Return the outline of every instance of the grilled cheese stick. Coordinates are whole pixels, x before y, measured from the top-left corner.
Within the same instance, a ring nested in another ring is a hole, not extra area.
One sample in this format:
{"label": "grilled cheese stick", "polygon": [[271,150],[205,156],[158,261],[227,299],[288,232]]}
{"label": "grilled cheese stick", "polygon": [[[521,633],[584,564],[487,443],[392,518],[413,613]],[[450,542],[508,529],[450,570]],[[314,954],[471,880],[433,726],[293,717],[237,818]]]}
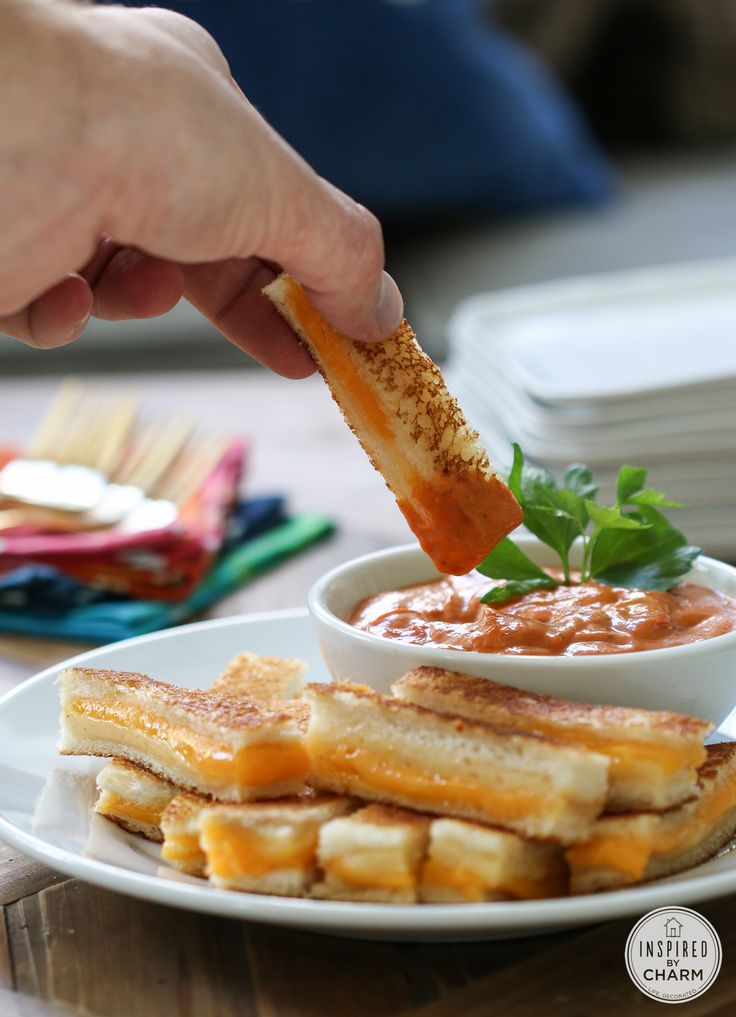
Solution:
{"label": "grilled cheese stick", "polygon": [[707,746],[707,759],[698,772],[698,796],[677,808],[660,814],[644,812],[600,817],[594,826],[590,837],[568,849],[567,855],[571,876],[571,891],[577,894],[617,888],[677,873],[706,861],[724,847],[736,834],[736,741]]}
{"label": "grilled cheese stick", "polygon": [[312,708],[306,742],[310,760],[309,784],[319,788],[413,809],[498,825],[528,836],[570,843],[585,837],[604,806],[609,758],[534,735],[503,730],[486,723],[462,720],[373,692],[365,687],[346,684],[309,684],[304,693]]}
{"label": "grilled cheese stick", "polygon": [[97,813],[106,817],[129,832],[141,835],[151,841],[160,842],[164,839],[160,827],[162,812],[180,792],[180,788],[136,765],[121,759],[114,759],[101,770],[97,777],[97,786],[100,792],[94,808]]}
{"label": "grilled cheese stick", "polygon": [[427,856],[421,872],[420,899],[427,903],[455,903],[518,899],[533,899],[565,895],[567,889],[567,872],[563,851],[557,845],[524,839],[513,833],[454,819],[436,819],[431,823]]}
{"label": "grilled cheese stick", "polygon": [[199,813],[199,842],[206,858],[206,872],[216,886],[228,889],[296,897],[305,896],[316,873],[318,835],[322,826],[355,807],[348,798],[308,794],[296,799],[285,799],[277,802],[242,805],[209,805]]}
{"label": "grilled cheese stick", "polygon": [[318,862],[324,878],[312,888],[311,896],[336,900],[363,901],[393,903],[416,903],[421,865],[425,853],[430,819],[402,809],[380,805],[370,805],[346,817],[335,819],[325,824],[319,832]]}
{"label": "grilled cheese stick", "polygon": [[[159,843],[164,839],[160,824],[162,811],[180,792],[181,788],[126,760],[114,759],[98,773],[97,786],[101,790],[94,810],[132,833],[136,833]],[[308,705],[298,700],[287,699],[279,705],[281,698],[301,694],[302,676],[307,666],[299,660],[261,656],[246,652],[237,656],[210,688],[214,694],[255,702],[261,707],[281,709],[294,718],[301,730],[305,731],[308,719]]]}
{"label": "grilled cheese stick", "polygon": [[611,761],[606,811],[663,810],[681,803],[696,793],[697,768],[705,761],[704,739],[713,728],[709,722],[678,714],[573,702],[525,691],[489,680],[430,667],[420,667],[410,672],[393,686],[394,693],[403,700],[434,710],[542,735],[608,756]]}
{"label": "grilled cheese stick", "polygon": [[408,323],[403,321],[394,335],[382,343],[370,344],[353,341],[335,331],[312,306],[300,284],[284,273],[262,290],[310,351],[348,423],[376,469],[382,474],[414,534],[441,572],[465,575],[522,521],[521,509],[505,483],[491,469],[488,457],[447,388],[438,367],[422,352]]}
{"label": "grilled cheese stick", "polygon": [[202,812],[212,802],[207,798],[187,792],[180,792],[168,805],[163,812],[160,822],[163,839],[161,854],[162,859],[173,862],[176,868],[190,875],[204,876],[206,868],[206,857],[200,843],[199,823]]}
{"label": "grilled cheese stick", "polygon": [[258,706],[269,709],[279,702],[290,700],[301,695],[303,684],[302,678],[308,667],[303,661],[296,659],[263,656],[250,652],[243,652],[233,659],[211,687],[212,692],[225,696],[241,699],[247,699]]}
{"label": "grilled cheese stick", "polygon": [[144,675],[73,667],[60,675],[62,709],[60,754],[111,756],[123,758],[191,791],[229,801],[278,797],[302,791],[308,762],[298,722],[285,713],[260,710],[251,703],[197,690],[189,690],[158,682]]}

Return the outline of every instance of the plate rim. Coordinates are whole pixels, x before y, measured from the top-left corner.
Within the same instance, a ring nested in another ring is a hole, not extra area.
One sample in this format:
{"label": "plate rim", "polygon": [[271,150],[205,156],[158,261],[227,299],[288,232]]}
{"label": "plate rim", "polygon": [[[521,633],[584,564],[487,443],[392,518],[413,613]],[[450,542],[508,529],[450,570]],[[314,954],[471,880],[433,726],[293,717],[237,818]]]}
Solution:
{"label": "plate rim", "polygon": [[[395,905],[301,899],[230,891],[139,872],[89,857],[51,843],[23,830],[5,816],[0,814],[0,840],[58,872],[94,885],[153,903],[225,917],[323,932],[367,934],[412,934],[435,938],[488,934],[488,939],[525,931],[534,933],[623,918],[673,903],[690,903],[736,892],[736,867],[732,871],[708,873],[675,881],[656,881],[633,888],[598,894],[529,901],[487,902],[472,904]],[[307,608],[293,608],[208,619],[132,638],[79,653],[33,675],[0,697],[0,723],[7,704],[45,681],[51,690],[58,671],[111,649],[171,638],[187,632],[291,619],[309,623]]]}

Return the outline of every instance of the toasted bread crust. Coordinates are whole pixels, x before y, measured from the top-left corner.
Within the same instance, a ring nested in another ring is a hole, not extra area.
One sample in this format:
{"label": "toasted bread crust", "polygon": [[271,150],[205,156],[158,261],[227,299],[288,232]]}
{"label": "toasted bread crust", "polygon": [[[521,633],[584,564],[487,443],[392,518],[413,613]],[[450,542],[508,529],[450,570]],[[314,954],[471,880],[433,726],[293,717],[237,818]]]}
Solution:
{"label": "toasted bread crust", "polygon": [[393,698],[385,696],[366,686],[349,682],[322,682],[308,684],[304,690],[311,696],[317,695],[330,700],[335,693],[343,692],[374,703],[390,713],[407,713],[412,712],[419,718],[438,719],[450,722],[457,733],[469,729],[483,729],[502,739],[521,738],[569,749],[569,745],[563,741],[520,729],[505,727],[480,719],[466,719],[447,711],[432,709],[398,697]]}
{"label": "toasted bread crust", "polygon": [[395,693],[408,701],[414,701],[411,697],[413,692],[433,694],[449,713],[452,702],[482,716],[484,708],[495,708],[534,720],[557,723],[561,725],[579,725],[593,730],[624,729],[633,735],[638,733],[668,735],[676,739],[695,738],[701,740],[709,734],[713,727],[712,723],[690,716],[664,711],[649,711],[632,708],[593,704],[563,699],[527,691],[490,680],[434,667],[422,666],[409,672],[392,687]]}
{"label": "toasted bread crust", "polygon": [[302,660],[265,656],[246,651],[236,656],[227,666],[211,687],[211,692],[220,696],[247,700],[261,708],[278,709],[277,703],[281,700],[287,700],[301,692],[302,678],[307,666]]}
{"label": "toasted bread crust", "polygon": [[163,835],[158,827],[138,821],[126,819],[110,813],[98,813],[104,818],[114,823],[120,828],[131,834],[142,837],[154,843],[163,843]]}
{"label": "toasted bread crust", "polygon": [[262,710],[248,700],[232,698],[208,691],[184,688],[155,680],[144,674],[101,669],[75,667],[68,669],[60,677],[62,683],[67,679],[73,681],[77,675],[98,684],[100,688],[112,694],[119,690],[127,690],[139,692],[168,707],[178,707],[199,718],[226,730],[236,730],[262,726],[265,721],[276,722],[290,719],[288,714]]}
{"label": "toasted bread crust", "polygon": [[[306,741],[311,763],[309,783],[319,788],[425,813],[430,812],[502,826],[527,836],[569,843],[586,835],[593,820],[600,814],[606,794],[609,757],[534,734],[518,732],[435,712],[345,682],[328,685],[309,685],[304,692],[313,705]],[[523,810],[518,806],[524,799],[528,803]]]}
{"label": "toasted bread crust", "polygon": [[506,535],[521,522],[521,509],[503,480],[491,470],[488,457],[447,388],[439,370],[419,346],[409,324],[404,320],[392,337],[379,344],[359,343],[337,333],[312,307],[298,282],[282,274],[263,291],[309,349],[346,421],[373,464],[382,475],[420,543],[441,571],[462,575],[477,564]]}

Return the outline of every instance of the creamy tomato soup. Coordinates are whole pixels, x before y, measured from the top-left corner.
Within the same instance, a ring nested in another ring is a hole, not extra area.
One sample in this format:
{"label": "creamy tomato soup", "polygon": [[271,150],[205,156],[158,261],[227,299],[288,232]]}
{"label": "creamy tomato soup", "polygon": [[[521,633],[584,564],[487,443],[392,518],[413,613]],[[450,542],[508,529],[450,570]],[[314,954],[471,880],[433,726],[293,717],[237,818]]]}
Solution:
{"label": "creamy tomato soup", "polygon": [[437,581],[379,594],[358,604],[349,620],[356,628],[390,639],[445,648],[515,655],[582,655],[640,651],[685,644],[714,637],[736,629],[736,600],[694,583],[680,583],[670,591],[649,591],[612,586],[592,581],[531,592],[496,606],[481,604],[480,599],[496,582],[475,572],[464,576],[449,576]]}

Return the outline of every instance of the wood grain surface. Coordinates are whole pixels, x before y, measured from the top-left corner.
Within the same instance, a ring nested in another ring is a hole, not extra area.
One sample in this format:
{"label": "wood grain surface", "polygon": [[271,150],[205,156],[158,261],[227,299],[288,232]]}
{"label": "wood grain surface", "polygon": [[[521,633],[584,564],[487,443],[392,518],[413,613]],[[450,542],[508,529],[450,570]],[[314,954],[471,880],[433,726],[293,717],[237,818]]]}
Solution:
{"label": "wood grain surface", "polygon": [[[189,913],[129,898],[65,878],[0,844],[0,1017],[56,1017],[75,1013],[92,1017],[471,1017],[612,1017],[650,1015],[662,1007],[638,993],[625,972],[623,950],[633,919],[528,938],[460,944],[419,944],[355,941]],[[295,507],[330,512],[341,526],[338,535],[252,584],[210,612],[220,616],[301,605],[312,582],[327,568],[355,555],[410,538],[388,492],[364,459],[317,378],[295,384],[260,374],[230,372],[192,377],[181,375],[118,379],[115,388],[135,388],[150,408],[163,414],[183,407],[210,430],[248,435],[253,442],[248,488],[255,493],[286,492]],[[724,945],[723,969],[713,989],[684,1008],[693,1017],[725,1017],[736,1012],[736,896],[697,907],[715,924]],[[31,639],[0,635],[0,694],[35,672],[81,648]],[[33,382],[0,382],[0,436],[23,441],[54,387],[45,379]]]}

